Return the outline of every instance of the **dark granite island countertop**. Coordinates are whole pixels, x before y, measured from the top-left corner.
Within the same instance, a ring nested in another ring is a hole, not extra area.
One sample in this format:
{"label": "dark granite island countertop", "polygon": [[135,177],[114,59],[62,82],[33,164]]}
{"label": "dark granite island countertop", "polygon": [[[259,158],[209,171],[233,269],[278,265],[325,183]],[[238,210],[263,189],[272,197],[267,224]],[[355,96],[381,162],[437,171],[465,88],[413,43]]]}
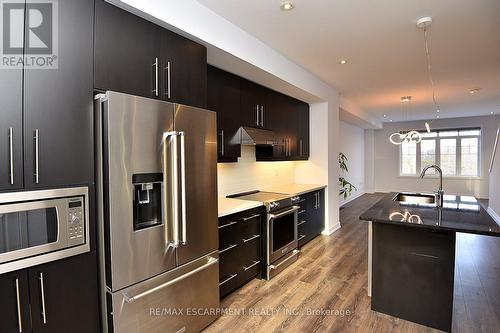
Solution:
{"label": "dark granite island countertop", "polygon": [[392,200],[398,193],[389,193],[368,210],[361,214],[360,219],[368,222],[368,293],[371,298],[371,309],[376,311],[449,332],[451,331],[453,308],[456,232],[479,234],[500,237],[500,227],[474,197],[468,196],[445,195],[443,207],[439,208],[429,204],[415,205]]}
{"label": "dark granite island countertop", "polygon": [[450,231],[488,235],[495,236],[500,236],[500,227],[495,221],[473,196],[445,195],[443,208],[438,208],[432,205],[427,205],[423,204],[417,205],[406,204],[399,202],[393,200],[397,193],[389,193],[383,198],[368,210],[361,214],[360,220],[382,223],[424,228],[436,230]]}

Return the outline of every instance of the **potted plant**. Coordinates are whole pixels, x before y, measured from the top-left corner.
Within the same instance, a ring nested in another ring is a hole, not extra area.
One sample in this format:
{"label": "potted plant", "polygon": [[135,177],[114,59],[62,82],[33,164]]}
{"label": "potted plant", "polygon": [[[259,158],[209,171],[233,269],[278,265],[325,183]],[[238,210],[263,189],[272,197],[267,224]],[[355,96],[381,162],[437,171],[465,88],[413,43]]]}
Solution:
{"label": "potted plant", "polygon": [[[342,196],[344,200],[349,196],[350,196],[353,190],[357,190],[357,188],[351,183],[341,176],[339,176],[339,196]],[[340,152],[339,155],[339,166],[342,174],[343,173],[347,173],[348,169],[347,165],[348,159],[344,153]]]}

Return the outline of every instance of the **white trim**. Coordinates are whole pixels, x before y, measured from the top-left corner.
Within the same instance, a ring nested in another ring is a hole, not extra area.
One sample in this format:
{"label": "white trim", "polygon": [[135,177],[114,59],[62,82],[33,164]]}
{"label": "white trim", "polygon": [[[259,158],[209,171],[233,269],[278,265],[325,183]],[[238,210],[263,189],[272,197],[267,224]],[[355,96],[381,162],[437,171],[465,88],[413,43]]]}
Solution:
{"label": "white trim", "polygon": [[364,194],[365,194],[365,191],[360,191],[360,192],[354,195],[349,196],[345,201],[340,201],[339,203],[339,207],[341,207],[355,199],[358,198]]}
{"label": "white trim", "polygon": [[487,211],[491,217],[495,220],[495,221],[500,227],[500,217],[490,206],[489,208],[488,206]]}
{"label": "white trim", "polygon": [[327,229],[323,230],[321,234],[324,235],[329,236],[341,228],[341,226],[340,222],[337,222],[335,225]]}

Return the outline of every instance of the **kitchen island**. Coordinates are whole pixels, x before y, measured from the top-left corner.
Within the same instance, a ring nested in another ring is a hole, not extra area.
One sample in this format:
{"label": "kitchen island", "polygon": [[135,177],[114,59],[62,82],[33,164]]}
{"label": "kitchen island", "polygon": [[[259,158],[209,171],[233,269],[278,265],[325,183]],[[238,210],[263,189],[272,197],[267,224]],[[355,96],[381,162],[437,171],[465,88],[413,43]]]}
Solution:
{"label": "kitchen island", "polygon": [[411,204],[395,201],[396,193],[390,193],[360,216],[361,220],[368,221],[369,234],[368,245],[368,294],[372,297],[371,308],[376,311],[445,331],[451,331],[453,300],[455,260],[455,238],[456,232],[470,233],[494,236],[500,236],[500,228],[474,197],[466,196],[445,195],[443,207],[439,208],[430,203]]}

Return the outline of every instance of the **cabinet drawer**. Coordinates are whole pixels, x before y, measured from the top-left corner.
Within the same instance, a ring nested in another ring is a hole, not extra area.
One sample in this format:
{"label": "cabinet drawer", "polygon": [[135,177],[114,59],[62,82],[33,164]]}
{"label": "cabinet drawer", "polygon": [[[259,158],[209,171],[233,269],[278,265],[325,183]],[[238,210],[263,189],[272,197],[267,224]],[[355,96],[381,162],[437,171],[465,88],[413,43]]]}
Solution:
{"label": "cabinet drawer", "polygon": [[247,242],[244,240],[247,240],[261,234],[261,222],[260,215],[258,215],[257,218],[254,218],[250,220],[245,220],[241,219],[241,221],[239,224],[239,232],[240,240],[243,242]]}
{"label": "cabinet drawer", "polygon": [[239,241],[238,233],[239,235],[239,223],[237,219],[229,219],[224,221],[219,221],[218,232],[219,230],[219,251],[221,251],[231,244],[237,244]]}
{"label": "cabinet drawer", "polygon": [[239,253],[240,245],[238,244],[230,244],[223,248],[219,252],[219,262],[220,260],[219,269],[219,276],[224,277],[239,270],[241,265],[239,258],[240,257]]}

